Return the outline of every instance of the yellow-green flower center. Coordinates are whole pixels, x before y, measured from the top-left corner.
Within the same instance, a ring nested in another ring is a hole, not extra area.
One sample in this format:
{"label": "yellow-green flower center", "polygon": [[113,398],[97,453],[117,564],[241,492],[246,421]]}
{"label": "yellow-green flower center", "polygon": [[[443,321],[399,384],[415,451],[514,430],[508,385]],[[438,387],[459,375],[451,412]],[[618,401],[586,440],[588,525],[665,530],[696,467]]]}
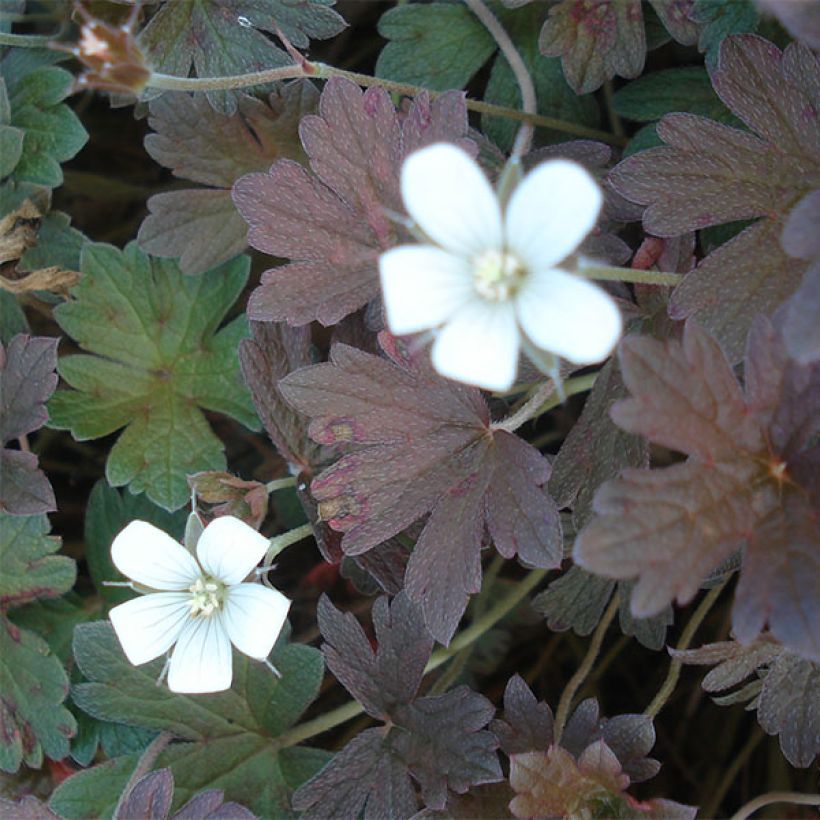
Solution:
{"label": "yellow-green flower center", "polygon": [[519,259],[514,255],[510,253],[493,249],[485,251],[473,260],[473,276],[475,289],[480,296],[490,301],[505,301],[514,296],[524,279],[526,272],[525,268]]}
{"label": "yellow-green flower center", "polygon": [[187,590],[192,594],[189,602],[191,617],[209,617],[221,608],[224,604],[226,587],[222,582],[208,576],[204,576],[197,579]]}

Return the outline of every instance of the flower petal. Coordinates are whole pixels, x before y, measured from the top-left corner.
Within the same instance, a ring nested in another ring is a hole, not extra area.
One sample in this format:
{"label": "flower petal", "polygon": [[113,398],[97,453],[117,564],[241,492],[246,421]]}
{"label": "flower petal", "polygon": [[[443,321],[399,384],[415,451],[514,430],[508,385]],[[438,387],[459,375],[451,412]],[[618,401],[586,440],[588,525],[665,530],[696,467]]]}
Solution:
{"label": "flower petal", "polygon": [[203,569],[212,576],[229,585],[240,583],[257,565],[269,547],[269,540],[241,520],[232,516],[222,516],[211,521],[200,536],[197,546],[197,555]]}
{"label": "flower petal", "polygon": [[259,659],[267,658],[277,639],[285,622],[291,602],[281,593],[276,590],[254,583],[243,583],[230,588],[222,613],[223,621],[229,638],[239,651],[251,657]]}
{"label": "flower petal", "polygon": [[465,259],[429,245],[395,247],[381,255],[379,262],[382,290],[387,322],[391,332],[397,335],[413,333],[440,325],[471,297],[473,289],[470,265]]}
{"label": "flower petal", "polygon": [[111,558],[118,570],[125,576],[142,585],[159,590],[183,590],[192,584],[201,574],[194,558],[185,548],[166,533],[148,522],[137,520],[128,524],[115,538],[111,546]]}
{"label": "flower petal", "polygon": [[516,375],[519,351],[519,336],[513,304],[509,302],[490,302],[477,298],[457,312],[441,330],[432,348],[432,361],[435,368],[440,374],[452,379],[492,390],[506,390],[513,384]]}
{"label": "flower petal", "polygon": [[201,693],[222,691],[230,687],[232,679],[232,658],[230,641],[220,615],[216,615],[209,617],[198,617],[187,620],[170,660],[168,680],[169,689],[174,692],[185,693]]}
{"label": "flower petal", "polygon": [[188,593],[174,592],[160,592],[143,595],[127,601],[111,609],[109,615],[113,626],[124,652],[130,663],[137,665],[150,661],[167,651],[179,637],[190,612]]}
{"label": "flower petal", "polygon": [[602,288],[582,278],[560,270],[555,269],[531,275],[516,298],[516,307],[519,321],[525,333],[535,346],[558,355],[576,364],[586,364],[600,361],[609,355],[617,343],[622,333],[622,317],[615,302]]}
{"label": "flower petal", "polygon": [[516,254],[531,272],[547,270],[570,255],[595,226],[603,201],[601,190],[593,178],[581,165],[565,160],[553,160],[540,165],[528,174],[512,194],[505,215],[505,229],[508,248]]}
{"label": "flower petal", "polygon": [[491,185],[479,166],[466,152],[452,144],[436,143],[413,153],[403,163],[401,175],[401,192],[406,209],[417,224],[433,241],[455,254],[468,257],[490,248],[500,249],[502,240],[502,222],[499,204]]}

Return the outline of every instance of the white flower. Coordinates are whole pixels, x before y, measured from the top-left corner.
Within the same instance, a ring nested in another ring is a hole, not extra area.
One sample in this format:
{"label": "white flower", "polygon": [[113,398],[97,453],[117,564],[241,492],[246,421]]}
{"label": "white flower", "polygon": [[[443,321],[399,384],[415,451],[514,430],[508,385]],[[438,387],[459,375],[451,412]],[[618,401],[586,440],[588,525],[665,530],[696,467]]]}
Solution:
{"label": "white flower", "polygon": [[284,624],[291,603],[284,595],[259,583],[243,583],[267,551],[269,541],[242,521],[229,515],[214,519],[202,532],[196,546],[197,558],[163,531],[145,521],[133,521],[114,539],[111,549],[112,562],[127,577],[140,586],[155,590],[113,608],[110,612],[111,621],[128,660],[135,665],[143,664],[165,653],[176,643],[168,669],[168,685],[173,692],[196,693],[221,691],[230,687],[232,676],[231,643],[244,654],[260,660],[267,658]]}
{"label": "white flower", "polygon": [[515,379],[520,348],[552,353],[578,365],[601,361],[612,351],[622,332],[621,316],[612,298],[598,286],[559,267],[594,227],[602,204],[602,193],[590,174],[576,163],[564,160],[549,161],[532,170],[514,190],[503,213],[494,190],[475,161],[465,151],[444,142],[414,152],[402,165],[401,188],[405,207],[417,225],[435,244],[399,246],[380,256],[381,283],[388,327],[397,336],[441,327],[432,348],[433,366],[444,376],[493,390],[507,390]]}

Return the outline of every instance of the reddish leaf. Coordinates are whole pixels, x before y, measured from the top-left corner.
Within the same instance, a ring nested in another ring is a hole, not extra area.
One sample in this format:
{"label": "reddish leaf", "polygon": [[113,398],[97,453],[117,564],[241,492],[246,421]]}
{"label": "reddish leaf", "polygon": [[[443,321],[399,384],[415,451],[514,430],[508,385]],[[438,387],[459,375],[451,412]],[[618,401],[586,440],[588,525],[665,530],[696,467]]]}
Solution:
{"label": "reddish leaf", "polygon": [[694,314],[726,347],[733,362],[741,357],[746,333],[757,313],[771,314],[779,303],[796,289],[807,266],[786,257],[777,241],[790,211],[807,194],[820,186],[820,145],[814,89],[820,81],[816,60],[805,47],[793,43],[782,54],[773,44],[752,34],[726,38],[721,47],[719,65],[711,71],[712,84],[722,100],[754,133],[750,133],[689,114],[669,114],[659,123],[658,134],[667,145],[632,155],[615,168],[609,179],[618,191],[632,201],[649,206],[642,217],[646,231],[661,236],[674,236],[694,229],[759,216],[762,220],[704,259],[673,293],[669,314],[678,319]]}
{"label": "reddish leaf", "polygon": [[0,342],[0,443],[3,447],[0,451],[0,510],[16,515],[32,515],[56,510],[56,500],[50,484],[44,473],[38,468],[38,458],[33,453],[5,448],[6,444],[42,427],[49,418],[45,403],[57,385],[57,339],[19,334],[10,341],[7,351]]}
{"label": "reddish leaf", "polygon": [[706,645],[695,650],[673,651],[673,655],[688,664],[715,665],[701,683],[705,691],[712,693],[726,690],[754,674],[756,678],[756,685],[746,686],[732,702],[754,698],[760,725],[770,735],[778,734],[781,748],[788,761],[798,767],[810,767],[820,751],[820,666],[789,651],[771,639],[768,634],[764,634],[746,647],[734,641]]}
{"label": "reddish leaf", "polygon": [[212,513],[216,516],[228,515],[241,519],[257,530],[267,515],[269,497],[266,485],[254,480],[248,481],[239,478],[230,473],[218,471],[206,471],[187,476],[188,483],[199,499],[207,504],[213,505]]}
{"label": "reddish leaf", "polygon": [[553,742],[554,719],[552,711],[546,703],[538,702],[535,696],[522,678],[517,674],[509,679],[505,689],[503,719],[494,719],[489,727],[499,739],[501,749],[509,756],[525,752],[547,749]]}
{"label": "reddish leaf", "polygon": [[149,773],[138,780],[124,798],[117,811],[122,817],[144,818],[148,820],[165,820],[169,813],[173,796],[174,786],[173,776],[170,769],[166,768]]}
{"label": "reddish leaf", "polygon": [[542,55],[562,58],[562,67],[567,81],[576,93],[583,94],[596,90],[605,81],[617,75],[629,78],[637,77],[643,68],[646,48],[644,27],[640,0],[562,0],[550,8],[549,16],[541,32],[539,44]]}
{"label": "reddish leaf", "polygon": [[7,820],[60,820],[59,816],[51,811],[48,806],[32,795],[28,795],[17,801],[0,796],[0,814]]}
{"label": "reddish leaf", "polygon": [[591,571],[613,578],[639,577],[630,604],[636,616],[654,615],[675,598],[682,604],[690,600],[706,577],[741,547],[743,560],[733,616],[734,629],[741,641],[751,642],[767,622],[777,638],[809,658],[820,659],[820,644],[814,627],[818,614],[816,591],[820,582],[817,517],[816,453],[808,448],[820,425],[820,382],[815,369],[788,361],[783,343],[768,321],[761,318],[750,333],[745,369],[745,400],[729,366],[712,339],[695,325],[687,324],[682,343],[630,336],[622,343],[619,362],[632,397],[613,406],[612,416],[620,426],[690,455],[688,461],[660,470],[627,470],[598,490],[593,505],[598,515],[579,535],[573,552],[576,562]]}
{"label": "reddish leaf", "polygon": [[484,728],[494,713],[492,703],[463,686],[438,696],[415,698],[433,645],[416,607],[401,592],[388,607],[387,598],[379,598],[372,609],[376,643],[375,652],[354,616],[337,611],[325,596],[320,600],[318,613],[328,667],[371,716],[384,721],[387,726],[362,732],[321,771],[294,794],[293,805],[298,810],[307,810],[307,817],[358,816],[364,808],[366,816],[408,816],[416,811],[417,802],[410,775],[420,784],[424,805],[439,810],[446,804],[448,789],[463,794],[475,785],[500,781],[502,776],[495,750],[498,741]]}
{"label": "reddish leaf", "polygon": [[144,250],[156,256],[180,258],[180,269],[187,274],[201,273],[244,251],[247,245],[247,225],[237,212],[231,197],[231,187],[242,174],[266,170],[274,159],[286,157],[302,161],[304,157],[298,137],[298,125],[302,116],[315,110],[319,93],[309,81],[300,81],[279,87],[265,101],[246,95],[238,97],[238,110],[229,118],[214,111],[203,96],[168,94],[151,102],[149,123],[156,131],[145,138],[145,148],[156,161],[172,170],[174,175],[211,187],[177,190],[152,196],[148,202],[149,214],[140,228],[138,240]]}
{"label": "reddish leaf", "polygon": [[314,174],[287,160],[276,161],[268,173],[249,174],[235,183],[233,196],[236,206],[249,225],[249,243],[266,254],[292,259],[291,264],[267,271],[249,303],[249,316],[260,321],[283,320],[299,325],[316,319],[329,326],[367,303],[378,294],[377,257],[404,236],[403,229],[392,222],[388,212],[403,213],[399,189],[399,171],[404,158],[414,150],[435,141],[460,141],[468,131],[464,96],[458,92],[446,93],[431,103],[425,94],[418,97],[401,123],[386,91],[374,87],[363,93],[352,82],[334,77],[327,83],[321,97],[319,115],[304,118],[299,131]]}
{"label": "reddish leaf", "polygon": [[438,377],[423,359],[412,363],[403,359],[388,361],[344,345],[333,346],[330,362],[295,372],[279,383],[284,396],[297,408],[311,417],[310,433],[319,443],[347,446],[351,451],[314,480],[311,490],[319,502],[320,517],[345,534],[341,546],[345,553],[356,556],[389,539],[429,512],[430,518],[418,539],[407,568],[408,595],[423,606],[426,623],[437,641],[449,642],[471,594],[481,588],[480,550],[486,525],[501,555],[518,558],[530,566],[553,567],[560,563],[562,550],[559,521],[554,502],[540,489],[549,477],[549,463],[532,447],[511,434],[491,427],[488,409],[479,391]]}

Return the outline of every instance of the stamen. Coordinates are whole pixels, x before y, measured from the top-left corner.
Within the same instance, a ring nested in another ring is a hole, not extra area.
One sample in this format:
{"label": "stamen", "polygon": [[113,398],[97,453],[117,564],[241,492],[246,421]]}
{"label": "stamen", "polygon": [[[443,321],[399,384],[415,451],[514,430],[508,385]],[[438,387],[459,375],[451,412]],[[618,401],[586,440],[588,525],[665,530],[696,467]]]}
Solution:
{"label": "stamen", "polygon": [[489,249],[474,259],[473,267],[474,277],[474,286],[478,294],[489,301],[506,301],[514,295],[523,281],[526,271],[519,259],[508,252]]}

